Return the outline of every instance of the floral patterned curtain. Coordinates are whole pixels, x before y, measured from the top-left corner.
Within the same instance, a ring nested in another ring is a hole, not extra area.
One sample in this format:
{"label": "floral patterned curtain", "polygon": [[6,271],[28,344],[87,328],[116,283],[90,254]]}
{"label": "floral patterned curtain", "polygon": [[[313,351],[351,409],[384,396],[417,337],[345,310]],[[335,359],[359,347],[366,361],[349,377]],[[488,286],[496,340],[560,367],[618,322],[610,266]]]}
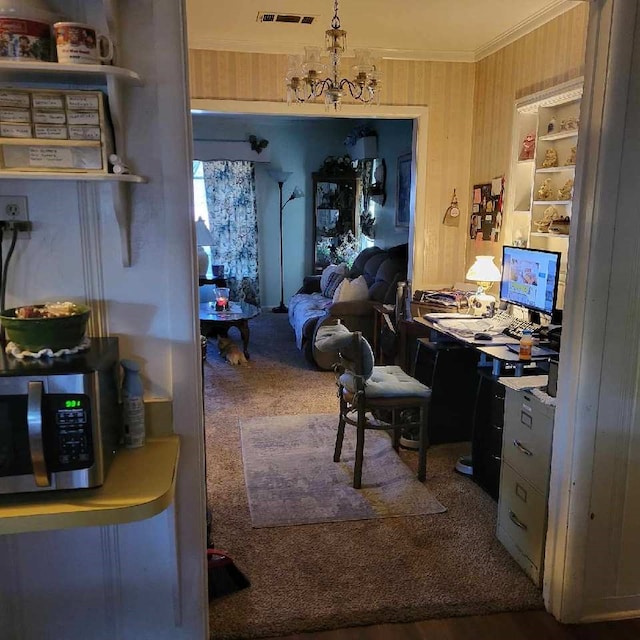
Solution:
{"label": "floral patterned curtain", "polygon": [[224,274],[230,289],[230,299],[238,301],[245,301],[259,307],[258,257],[258,235],[254,168],[253,163],[244,161],[207,161],[202,163],[210,230],[216,242],[212,249],[212,264],[224,265]]}

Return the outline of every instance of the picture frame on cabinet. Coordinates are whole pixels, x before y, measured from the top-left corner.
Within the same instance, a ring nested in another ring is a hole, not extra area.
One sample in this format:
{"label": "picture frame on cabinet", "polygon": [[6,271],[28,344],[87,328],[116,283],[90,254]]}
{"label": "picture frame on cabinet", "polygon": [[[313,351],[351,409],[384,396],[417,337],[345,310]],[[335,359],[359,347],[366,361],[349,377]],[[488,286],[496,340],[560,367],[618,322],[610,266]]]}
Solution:
{"label": "picture frame on cabinet", "polygon": [[397,162],[397,185],[396,189],[397,195],[396,200],[395,227],[409,227],[410,221],[411,176],[412,156],[410,152],[399,156]]}

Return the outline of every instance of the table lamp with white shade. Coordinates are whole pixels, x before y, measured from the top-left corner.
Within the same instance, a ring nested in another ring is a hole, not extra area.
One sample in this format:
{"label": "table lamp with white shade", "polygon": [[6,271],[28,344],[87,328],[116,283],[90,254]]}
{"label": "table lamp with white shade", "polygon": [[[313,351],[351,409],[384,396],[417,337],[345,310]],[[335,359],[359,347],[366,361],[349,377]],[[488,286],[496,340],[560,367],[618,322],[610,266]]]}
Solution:
{"label": "table lamp with white shade", "polygon": [[470,299],[470,315],[485,315],[490,313],[495,306],[496,298],[486,292],[492,285],[492,283],[501,281],[501,274],[500,270],[494,263],[494,257],[489,255],[476,256],[475,261],[466,274],[466,279],[477,282],[478,287],[477,292]]}
{"label": "table lamp with white shade", "polygon": [[212,246],[214,242],[213,236],[202,218],[198,218],[196,222],[196,236],[197,248],[198,264],[199,278],[206,278],[209,268],[210,260],[209,256],[203,247],[208,246]]}

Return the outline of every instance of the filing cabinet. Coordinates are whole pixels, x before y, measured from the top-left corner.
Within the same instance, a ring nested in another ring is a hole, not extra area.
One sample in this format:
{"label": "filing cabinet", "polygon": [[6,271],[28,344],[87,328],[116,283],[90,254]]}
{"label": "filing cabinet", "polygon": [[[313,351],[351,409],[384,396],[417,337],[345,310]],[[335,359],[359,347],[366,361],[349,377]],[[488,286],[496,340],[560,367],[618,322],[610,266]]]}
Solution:
{"label": "filing cabinet", "polygon": [[545,403],[528,391],[517,391],[506,387],[499,502],[498,508],[497,537],[526,572],[539,587],[542,583],[545,539],[547,524],[547,508],[554,415],[554,407]]}

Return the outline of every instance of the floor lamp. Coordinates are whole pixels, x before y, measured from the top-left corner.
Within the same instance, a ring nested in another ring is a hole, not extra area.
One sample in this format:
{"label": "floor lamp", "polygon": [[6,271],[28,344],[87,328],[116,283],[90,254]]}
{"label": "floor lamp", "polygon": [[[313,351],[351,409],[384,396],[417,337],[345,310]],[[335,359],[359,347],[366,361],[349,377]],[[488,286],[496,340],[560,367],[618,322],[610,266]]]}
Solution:
{"label": "floor lamp", "polygon": [[270,176],[278,183],[279,189],[279,211],[280,239],[280,302],[279,306],[272,308],[272,312],[277,313],[287,313],[288,309],[284,303],[283,245],[283,211],[285,206],[291,201],[298,198],[303,197],[303,193],[297,186],[283,204],[283,185],[292,173],[278,170],[269,170]]}

